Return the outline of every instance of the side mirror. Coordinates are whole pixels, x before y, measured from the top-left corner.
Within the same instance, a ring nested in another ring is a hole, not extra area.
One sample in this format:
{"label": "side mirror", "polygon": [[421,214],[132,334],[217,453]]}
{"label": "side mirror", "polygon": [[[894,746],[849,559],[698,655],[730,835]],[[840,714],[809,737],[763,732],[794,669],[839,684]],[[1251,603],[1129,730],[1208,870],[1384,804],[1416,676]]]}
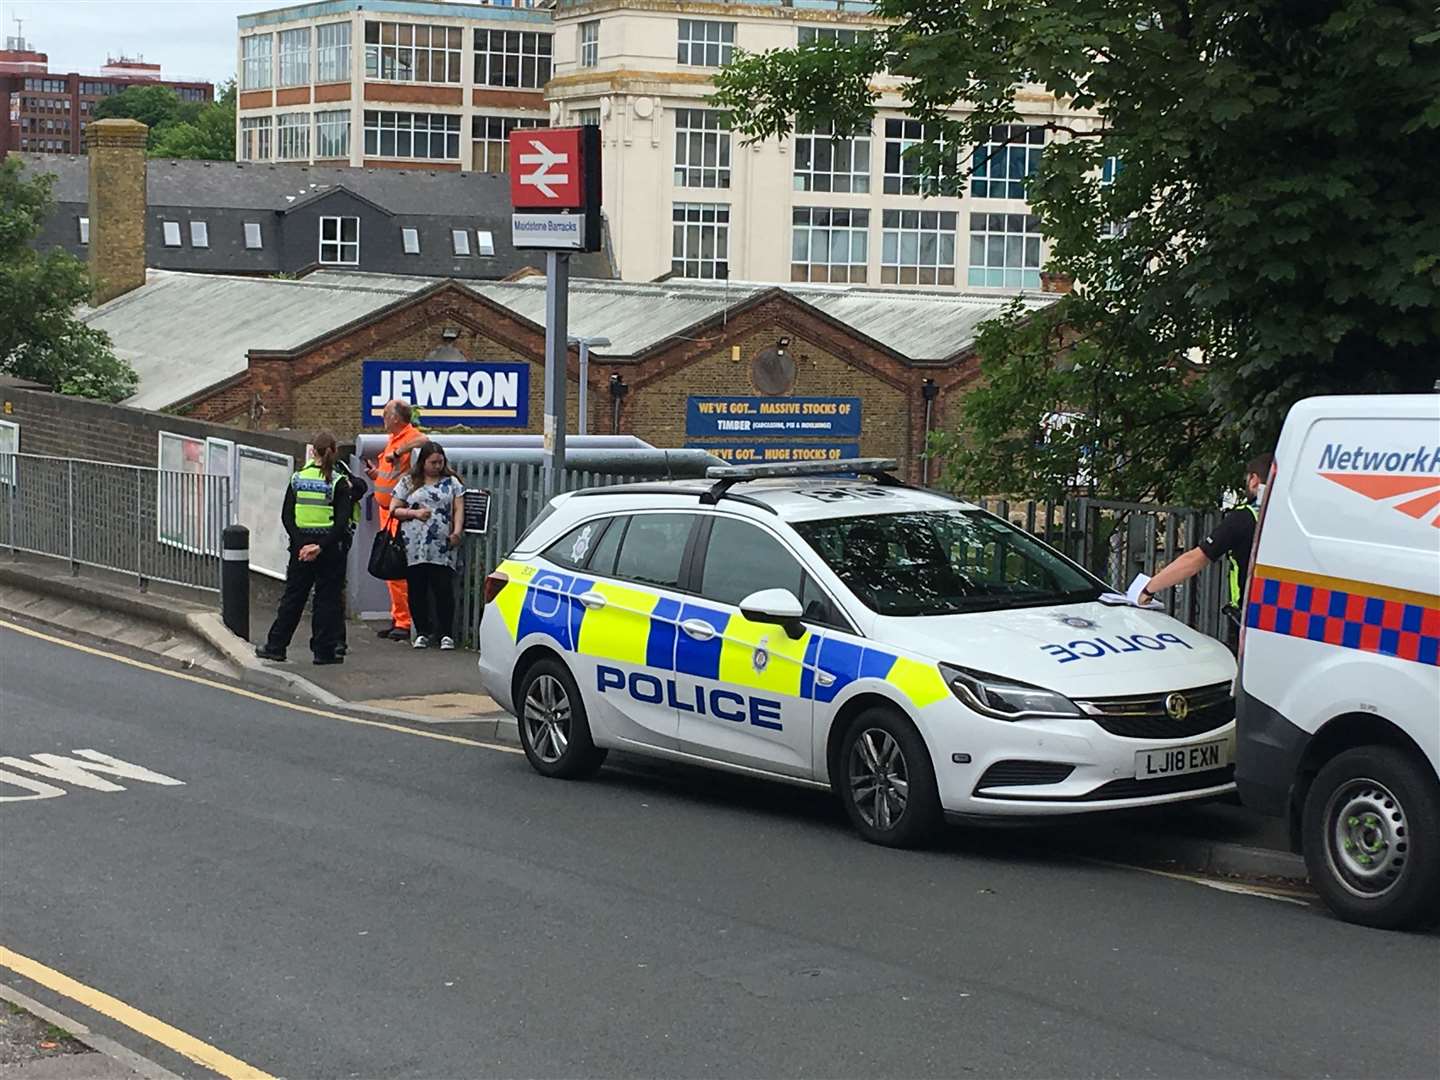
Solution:
{"label": "side mirror", "polygon": [[757,591],[744,598],[739,605],[742,615],[751,622],[770,623],[780,625],[791,639],[803,637],[804,629],[802,621],[803,609],[798,599],[787,589],[777,588]]}

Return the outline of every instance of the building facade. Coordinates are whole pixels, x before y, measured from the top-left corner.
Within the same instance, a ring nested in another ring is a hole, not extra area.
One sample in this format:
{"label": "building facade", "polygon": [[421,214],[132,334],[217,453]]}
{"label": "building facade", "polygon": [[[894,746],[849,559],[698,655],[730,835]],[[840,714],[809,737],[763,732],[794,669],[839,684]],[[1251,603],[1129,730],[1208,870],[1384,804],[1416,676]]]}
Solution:
{"label": "building facade", "polygon": [[505,139],[515,126],[538,126],[549,121],[543,91],[552,73],[552,26],[548,0],[509,0],[492,3],[450,3],[433,0],[322,0],[240,17],[237,50],[237,158],[242,161],[302,162],[360,166],[503,172]]}
{"label": "building facade", "polygon": [[214,99],[214,87],[209,82],[164,80],[160,65],[129,58],[111,58],[98,73],[50,72],[47,55],[33,50],[29,43],[18,37],[9,37],[0,53],[0,119],[0,157],[13,150],[41,153],[82,153],[86,150],[85,131],[99,102],[134,85],[160,85],[173,89],[183,102],[206,103]]}
{"label": "building facade", "polygon": [[963,195],[922,197],[916,163],[904,152],[928,134],[903,112],[902,78],[877,77],[878,111],[870,130],[846,137],[803,129],[788,138],[743,147],[722,113],[707,106],[716,74],[736,53],[855,39],[882,26],[866,0],[560,0],[515,7],[388,0],[383,5],[335,0],[240,18],[241,92],[240,155],[248,160],[340,160],[355,164],[409,165],[422,158],[435,167],[505,171],[505,138],[517,125],[599,125],[604,149],[604,209],[621,278],[642,281],[662,277],[935,287],[1001,293],[1038,290],[1046,248],[1025,197],[1025,183],[1057,128],[1083,128],[1093,120],[1038,85],[1019,88],[1022,123],[995,130],[988,145],[959,150],[979,163]]}

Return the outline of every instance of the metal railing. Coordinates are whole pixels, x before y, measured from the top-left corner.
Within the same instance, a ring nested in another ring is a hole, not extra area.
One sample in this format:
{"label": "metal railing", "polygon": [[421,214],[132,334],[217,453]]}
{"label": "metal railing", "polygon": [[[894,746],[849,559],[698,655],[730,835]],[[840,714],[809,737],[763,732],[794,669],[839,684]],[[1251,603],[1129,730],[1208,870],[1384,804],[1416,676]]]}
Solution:
{"label": "metal railing", "polygon": [[[1079,497],[1061,502],[1049,502],[994,499],[979,500],[986,509],[1031,532],[1122,592],[1137,573],[1150,574],[1195,546],[1217,525],[1221,514],[1191,508]],[[1227,568],[1223,561],[1206,566],[1198,575],[1161,595],[1167,612],[1198,631],[1224,640],[1231,631],[1222,607],[1227,601]]]}
{"label": "metal railing", "polygon": [[140,589],[155,581],[219,592],[222,531],[232,519],[231,478],[76,459],[0,453],[0,542],[14,554],[22,552],[67,560],[73,573],[86,566],[134,575]]}

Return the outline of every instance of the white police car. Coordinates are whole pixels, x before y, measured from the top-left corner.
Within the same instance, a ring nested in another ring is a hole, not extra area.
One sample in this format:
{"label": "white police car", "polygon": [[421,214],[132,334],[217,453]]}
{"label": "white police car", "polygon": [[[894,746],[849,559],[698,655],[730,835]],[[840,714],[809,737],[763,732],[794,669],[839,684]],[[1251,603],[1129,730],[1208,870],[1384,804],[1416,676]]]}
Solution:
{"label": "white police car", "polygon": [[487,580],[479,665],[486,692],[518,717],[522,745],[534,769],[550,777],[593,774],[610,748],[834,789],[863,837],[892,846],[918,843],[944,818],[1061,815],[1213,797],[1233,790],[1233,658],[1223,646],[1159,612],[1100,601],[1107,586],[1027,533],[972,505],[901,484],[889,474],[894,462],[847,461],[848,478],[821,464],[712,468],[711,479],[611,487],[560,495]]}

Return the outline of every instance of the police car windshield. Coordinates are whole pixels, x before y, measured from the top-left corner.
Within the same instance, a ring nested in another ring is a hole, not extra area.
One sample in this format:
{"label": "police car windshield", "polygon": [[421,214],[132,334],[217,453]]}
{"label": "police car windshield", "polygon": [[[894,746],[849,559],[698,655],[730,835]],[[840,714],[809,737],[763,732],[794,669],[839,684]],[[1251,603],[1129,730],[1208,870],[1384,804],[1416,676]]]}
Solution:
{"label": "police car windshield", "polygon": [[1096,600],[1104,587],[1025,532],[979,510],[944,510],[847,517],[793,523],[796,530],[863,603],[879,614],[890,616],[927,616]]}

